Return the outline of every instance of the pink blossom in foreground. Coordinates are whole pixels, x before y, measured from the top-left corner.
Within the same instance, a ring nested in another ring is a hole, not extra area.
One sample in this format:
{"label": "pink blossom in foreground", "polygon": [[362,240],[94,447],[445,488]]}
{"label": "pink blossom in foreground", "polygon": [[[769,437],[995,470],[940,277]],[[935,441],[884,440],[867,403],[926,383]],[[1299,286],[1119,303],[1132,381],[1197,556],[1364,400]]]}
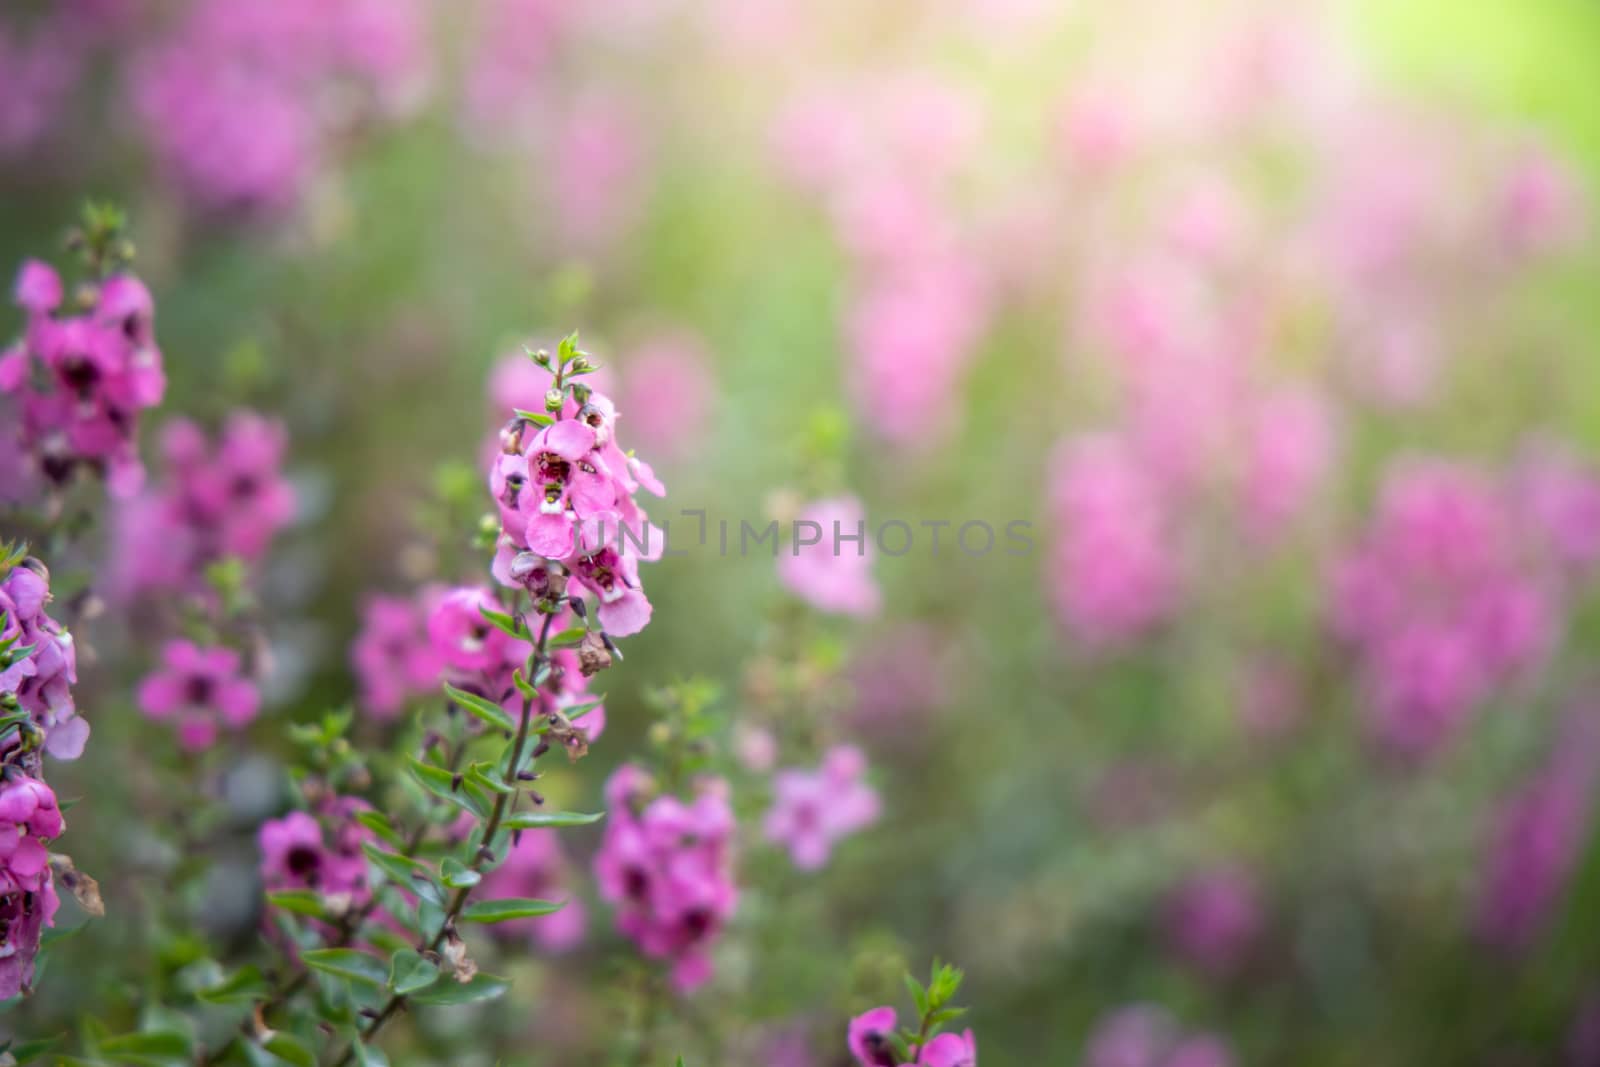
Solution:
{"label": "pink blossom in foreground", "polygon": [[186,750],[197,751],[210,747],[217,739],[220,726],[237,731],[252,722],[259,710],[260,696],[256,684],[243,673],[243,662],[238,652],[225,647],[201,647],[187,640],[172,640],[163,646],[160,667],[139,684],[138,703],[145,715],[154,721],[171,723],[177,731],[179,742]]}
{"label": "pink blossom in foreground", "polygon": [[0,999],[9,999],[24,991],[32,981],[42,930],[53,924],[58,905],[46,842],[63,832],[64,822],[54,794],[46,783],[23,774],[14,774],[0,786]]}
{"label": "pink blossom in foreground", "polygon": [[517,831],[502,863],[485,876],[474,896],[487,900],[512,897],[566,901],[560,910],[547,915],[507,921],[494,926],[494,933],[532,940],[546,952],[565,952],[583,941],[588,921],[582,901],[573,898],[574,876],[561,844],[558,831],[546,829],[530,829]]}
{"label": "pink blossom in foreground", "polygon": [[736,907],[739,891],[733,877],[733,836],[735,825],[724,780],[703,778],[688,801],[671,795],[655,795],[647,777],[636,767],[624,764],[607,783],[607,828],[594,864],[601,897],[617,908],[616,926],[646,957],[669,962],[673,984],[686,993],[710,979],[714,971],[709,951]]}
{"label": "pink blossom in foreground", "polygon": [[777,574],[784,587],[820,611],[861,617],[874,615],[881,609],[882,595],[871,571],[876,549],[873,530],[867,525],[860,500],[852,495],[816,500],[805,507],[794,524],[794,538],[790,546],[780,547]]}
{"label": "pink blossom in foreground", "polygon": [[426,607],[412,599],[389,596],[371,596],[365,603],[361,629],[351,647],[351,663],[357,676],[362,710],[381,720],[393,720],[411,697],[437,692],[443,663],[430,641],[426,629]]}
{"label": "pink blossom in foreground", "polygon": [[924,1048],[911,1047],[911,1064],[904,1064],[895,1053],[891,1038],[897,1027],[897,1013],[891,1006],[873,1008],[850,1020],[847,1032],[847,1048],[861,1067],[977,1067],[976,1037],[970,1029],[960,1033],[937,1034]]}
{"label": "pink blossom in foreground", "polygon": [[15,695],[19,707],[30,713],[35,724],[45,733],[47,752],[59,759],[76,759],[82,753],[90,732],[89,722],[78,715],[71,690],[76,681],[76,647],[71,635],[44,610],[51,598],[48,575],[42,564],[31,560],[18,563],[0,578],[0,642],[9,650],[31,649],[30,653],[0,672],[0,693]]}
{"label": "pink blossom in foreground", "polygon": [[826,865],[836,842],[876,822],[880,812],[879,794],[863,780],[867,769],[865,756],[855,746],[838,746],[829,750],[816,770],[784,769],[773,775],[773,803],[764,819],[764,833],[768,841],[787,847],[797,868],[814,871]]}
{"label": "pink blossom in foreground", "polygon": [[847,1032],[847,1047],[858,1063],[864,1067],[894,1067],[898,1058],[894,1053],[890,1039],[895,1032],[897,1025],[897,1013],[893,1007],[884,1006],[872,1009],[855,1017],[850,1021]]}
{"label": "pink blossom in foreground", "polygon": [[550,599],[584,590],[595,598],[593,617],[605,632],[616,637],[635,635],[649,622],[652,608],[639,580],[639,562],[657,559],[665,548],[663,532],[651,525],[635,498],[639,488],[660,496],[665,491],[648,464],[623,450],[618,440],[619,414],[609,397],[585,387],[582,403],[569,396],[559,418],[544,427],[518,415],[502,430],[502,448],[492,464],[488,486],[501,518],[501,535],[493,573],[500,585],[523,588],[538,599]]}
{"label": "pink blossom in foreground", "polygon": [[4,447],[25,457],[17,474],[24,482],[5,490],[20,497],[32,482],[54,487],[66,485],[81,468],[104,477],[114,496],[128,496],[139,488],[145,473],[136,449],[139,414],[161,402],[166,382],[153,330],[154,305],[148,289],[132,274],[117,274],[67,300],[62,280],[52,267],[32,259],[22,266],[14,290],[15,303],[25,312],[24,336],[0,356],[0,401],[16,408],[4,421],[15,436]]}
{"label": "pink blossom in foreground", "polygon": [[1113,646],[1143,636],[1168,617],[1176,605],[1181,585],[1167,504],[1160,486],[1124,441],[1109,435],[1092,435],[1068,441],[1058,448],[1051,469],[1051,513],[1057,540],[1051,551],[1049,578],[1058,617],[1081,640],[1093,647]]}

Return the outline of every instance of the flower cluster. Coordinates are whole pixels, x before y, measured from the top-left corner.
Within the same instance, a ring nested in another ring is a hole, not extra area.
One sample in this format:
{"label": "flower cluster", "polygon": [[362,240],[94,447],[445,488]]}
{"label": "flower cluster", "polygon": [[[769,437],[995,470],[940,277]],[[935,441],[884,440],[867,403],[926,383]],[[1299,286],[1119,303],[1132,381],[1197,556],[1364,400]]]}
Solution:
{"label": "flower cluster", "polygon": [[1061,532],[1051,557],[1052,585],[1058,615],[1082,641],[1097,647],[1125,641],[1143,634],[1166,619],[1176,605],[1181,579],[1170,536],[1174,520],[1160,487],[1122,439],[1107,435],[1077,439],[1058,450],[1053,467],[1052,505],[1055,527]]}
{"label": "flower cluster", "polygon": [[154,304],[149,290],[132,273],[118,272],[90,281],[69,294],[55,268],[32,259],[21,267],[13,297],[26,316],[23,337],[0,356],[0,392],[18,407],[16,418],[7,417],[17,436],[4,444],[19,469],[7,472],[11,486],[0,486],[0,494],[24,497],[39,483],[55,488],[67,484],[80,468],[102,475],[114,494],[127,497],[141,486],[145,474],[136,449],[139,413],[160,403],[166,382],[153,330]]}
{"label": "flower cluster", "polygon": [[706,982],[713,974],[710,950],[737,905],[738,889],[733,877],[733,836],[735,825],[726,783],[720,779],[700,779],[689,802],[669,794],[655,795],[655,783],[636,766],[624,765],[613,774],[606,786],[609,816],[594,867],[602,898],[617,906],[617,929],[634,941],[647,957],[671,962],[673,985],[686,992]]}
{"label": "flower cluster", "polygon": [[257,834],[261,857],[260,874],[267,891],[304,889],[347,904],[363,903],[371,896],[366,859],[361,846],[374,835],[354,817],[370,807],[359,798],[329,794],[321,799],[315,812],[296,811],[262,824]]}
{"label": "flower cluster", "polygon": [[34,725],[43,731],[47,751],[57,759],[76,759],[82,752],[90,732],[88,721],[78,716],[70,687],[76,683],[76,648],[71,635],[43,610],[50,597],[48,573],[37,560],[5,560],[0,565],[9,568],[0,580],[0,646],[9,658],[0,661],[0,693],[30,715]]}
{"label": "flower cluster", "polygon": [[44,842],[59,835],[65,826],[54,792],[42,781],[26,775],[8,764],[6,778],[0,789],[0,1000],[14,997],[31,983],[42,929],[53,924],[58,900]]}
{"label": "flower cluster", "polygon": [[1594,801],[1600,781],[1600,722],[1589,708],[1571,715],[1547,761],[1494,807],[1480,879],[1475,930],[1482,941],[1509,954],[1525,951],[1542,931],[1578,863],[1594,822]]}
{"label": "flower cluster", "polygon": [[[841,496],[813,501],[802,510],[795,523],[796,539],[779,557],[777,571],[783,585],[812,606],[824,612],[864,617],[876,614],[881,609],[882,594],[871,572],[875,555],[871,530],[866,527],[863,505],[855,496]],[[799,538],[802,528],[815,537]]]}
{"label": "flower cluster", "polygon": [[0,1000],[14,997],[31,982],[43,927],[52,925],[58,901],[45,841],[61,834],[64,824],[54,793],[44,780],[40,743],[56,758],[74,759],[81,754],[89,733],[88,723],[77,716],[69,686],[76,681],[74,645],[70,636],[43,610],[50,599],[49,574],[41,563],[5,546],[0,552]]}
{"label": "flower cluster", "polygon": [[167,642],[161,652],[161,666],[140,683],[137,700],[143,713],[153,721],[173,723],[181,747],[194,752],[210,748],[218,738],[219,726],[234,730],[242,729],[255,719],[261,699],[257,685],[245,674],[243,658],[233,649],[221,646],[203,647],[182,639]]}
{"label": "flower cluster", "polygon": [[767,840],[787,847],[794,864],[802,870],[817,870],[826,864],[836,842],[876,822],[881,809],[878,794],[864,779],[867,768],[866,756],[855,746],[841,745],[829,750],[816,770],[784,769],[774,774],[772,782],[774,801],[763,822]]}
{"label": "flower cluster", "polygon": [[567,378],[587,373],[590,363],[571,337],[563,342],[554,367],[544,352],[534,358],[553,373],[546,414],[519,411],[501,432],[501,450],[490,471],[490,489],[499,512],[501,527],[493,574],[503,586],[524,590],[538,602],[553,603],[568,595],[569,578],[598,599],[597,619],[605,634],[615,637],[637,634],[650,621],[651,605],[639,583],[638,562],[656,559],[664,549],[664,535],[652,525],[634,497],[640,488],[661,496],[665,491],[647,463],[621,449],[616,435],[619,413],[607,397]]}
{"label": "flower cluster", "polygon": [[1387,473],[1370,526],[1335,568],[1331,593],[1334,631],[1356,652],[1368,689],[1372,731],[1379,741],[1400,755],[1423,756],[1450,740],[1475,708],[1551,648],[1562,622],[1555,592],[1542,573],[1529,562],[1525,535],[1500,487],[1484,472],[1448,462],[1419,460],[1397,464]]}
{"label": "flower cluster", "polygon": [[[534,647],[529,640],[514,636],[491,620],[493,616],[506,617],[504,608],[492,590],[481,587],[459,587],[439,595],[425,622],[430,651],[424,662],[441,666],[443,679],[456,689],[488,698],[515,713],[522,699],[512,674],[527,661]],[[589,696],[588,681],[594,671],[586,669],[585,655],[607,654],[602,646],[596,651],[586,640],[577,649],[563,648],[549,652],[549,675],[539,689],[534,710],[543,717],[558,715],[572,719],[581,718],[582,725],[566,737],[567,744],[583,744],[598,738],[605,728],[605,709]],[[571,616],[564,609],[549,616],[552,626]]]}
{"label": "flower cluster", "polygon": [[202,206],[214,210],[272,210],[292,206],[307,190],[341,135],[366,120],[391,118],[410,112],[420,101],[426,78],[423,5],[399,0],[288,0],[262,5],[243,0],[194,0],[166,35],[140,56],[130,69],[130,94],[159,164]]}
{"label": "flower cluster", "polygon": [[363,609],[362,626],[351,648],[351,663],[358,679],[360,708],[375,718],[387,721],[397,717],[409,699],[436,692],[444,662],[430,639],[427,627],[431,596],[425,595],[419,599],[382,595],[369,596]]}
{"label": "flower cluster", "polygon": [[166,479],[126,503],[115,517],[114,554],[109,564],[108,589],[120,599],[147,592],[169,595],[175,590],[193,591],[203,586],[208,566],[229,558],[255,565],[265,556],[275,536],[295,517],[296,495],[282,472],[288,437],[280,421],[242,409],[231,412],[213,439],[189,419],[170,419],[162,428],[161,443]]}

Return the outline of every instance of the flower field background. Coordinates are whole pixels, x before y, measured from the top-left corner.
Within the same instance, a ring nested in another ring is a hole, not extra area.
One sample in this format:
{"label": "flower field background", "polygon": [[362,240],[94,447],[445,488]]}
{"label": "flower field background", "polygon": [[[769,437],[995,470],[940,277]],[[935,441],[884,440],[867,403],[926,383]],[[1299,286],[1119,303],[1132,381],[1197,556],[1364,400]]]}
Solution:
{"label": "flower field background", "polygon": [[0,11],[0,252],[15,281],[0,371],[0,1031],[15,1062],[975,1067],[995,1063],[1149,1067],[1600,1065],[1600,306],[1599,302],[1600,10],[1578,0],[1352,3],[738,0],[55,0]]}

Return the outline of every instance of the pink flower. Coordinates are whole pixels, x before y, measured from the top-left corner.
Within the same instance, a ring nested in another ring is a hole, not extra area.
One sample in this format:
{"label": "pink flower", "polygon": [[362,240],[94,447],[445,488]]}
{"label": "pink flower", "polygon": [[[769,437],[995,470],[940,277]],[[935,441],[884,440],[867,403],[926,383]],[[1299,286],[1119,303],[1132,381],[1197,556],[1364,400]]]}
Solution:
{"label": "pink flower", "polygon": [[59,835],[65,826],[54,794],[43,781],[16,773],[0,785],[0,998],[16,997],[31,982],[43,927],[52,926],[58,903],[44,841]]}
{"label": "pink flower", "polygon": [[681,456],[691,452],[708,431],[716,387],[703,342],[691,334],[680,332],[660,334],[629,352],[622,364],[619,409],[625,417],[630,436],[654,456]]}
{"label": "pink flower", "polygon": [[171,419],[163,426],[161,440],[167,468],[161,482],[146,489],[114,514],[118,535],[112,539],[107,585],[113,596],[126,600],[148,591],[170,592],[173,587],[205,597],[209,592],[204,574],[212,563],[231,557],[253,565],[265,557],[276,535],[294,519],[297,499],[282,470],[288,439],[281,423],[241,408],[230,413],[213,440],[189,419]]}
{"label": "pink flower", "polygon": [[1059,445],[1052,466],[1052,516],[1058,533],[1050,565],[1057,614],[1078,638],[1095,647],[1113,646],[1141,637],[1167,618],[1175,608],[1179,592],[1179,576],[1167,505],[1160,486],[1123,440],[1109,435],[1090,435]]}
{"label": "pink flower", "polygon": [[[337,138],[364,121],[385,120],[414,108],[426,77],[424,8],[418,3],[395,0],[285,0],[264,6],[244,0],[199,0],[130,65],[130,96],[161,167],[203,208],[215,211],[279,211],[297,203],[335,149]],[[335,93],[344,106],[327,106]]]}
{"label": "pink flower", "polygon": [[845,327],[847,346],[853,358],[849,380],[853,402],[863,424],[876,436],[898,447],[927,447],[945,436],[960,409],[960,386],[988,313],[979,278],[964,257],[920,259],[914,267],[893,271],[865,286],[855,300]]}
{"label": "pink flower", "polygon": [[727,799],[727,784],[719,779],[702,779],[690,803],[666,794],[649,799],[650,784],[638,769],[624,764],[607,783],[608,815],[606,832],[594,864],[602,898],[617,907],[616,928],[635,943],[646,957],[670,962],[674,985],[687,993],[713,976],[709,950],[736,907],[738,892],[732,874],[734,818]]}
{"label": "pink flower", "polygon": [[451,590],[439,599],[427,619],[427,633],[434,654],[448,670],[466,675],[492,674],[507,666],[520,662],[519,652],[524,644],[490,623],[482,613],[482,608],[503,613],[503,607],[488,589],[464,587]]}
{"label": "pink flower", "polygon": [[1305,390],[1285,389],[1261,396],[1245,445],[1243,475],[1243,502],[1247,529],[1260,541],[1273,542],[1308,510],[1332,471],[1339,445],[1332,410],[1319,395]]}
{"label": "pink flower", "polygon": [[83,315],[60,315],[63,289],[59,276],[45,264],[30,260],[22,266],[14,296],[27,315],[22,339],[0,356],[0,393],[13,396],[21,417],[9,418],[16,437],[8,446],[27,458],[20,468],[21,483],[9,493],[20,498],[37,489],[32,483],[64,487],[81,468],[103,476],[114,495],[127,496],[137,490],[144,476],[136,446],[139,413],[161,401],[165,386],[160,352],[153,340],[153,303],[144,285],[130,275],[113,275],[90,292],[92,301]]}
{"label": "pink flower", "polygon": [[35,724],[45,732],[47,751],[57,759],[72,760],[80,756],[90,733],[89,722],[78,716],[71,689],[76,682],[76,649],[72,636],[43,610],[50,599],[48,576],[42,564],[30,560],[13,567],[0,578],[0,639],[8,642],[11,649],[30,648],[29,654],[0,672],[0,693],[15,694],[18,706],[30,713]]}
{"label": "pink flower", "polygon": [[509,897],[565,900],[565,907],[548,915],[509,921],[495,926],[494,932],[531,939],[547,952],[558,953],[570,950],[583,940],[586,926],[586,914],[582,902],[572,897],[573,876],[556,830],[531,829],[517,832],[503,862],[485,877],[475,895],[487,900]]}
{"label": "pink flower", "polygon": [[[815,500],[804,509],[795,524],[795,538],[788,550],[779,550],[778,577],[789,590],[820,611],[868,617],[881,610],[881,593],[870,571],[875,553],[874,533],[866,524],[861,502],[853,495]],[[806,538],[800,536],[801,528],[806,527]]]}
{"label": "pink flower", "polygon": [[774,801],[764,820],[764,832],[767,840],[787,847],[796,866],[803,870],[815,870],[825,866],[836,842],[877,821],[880,809],[878,793],[863,781],[867,765],[864,755],[854,746],[839,746],[829,750],[816,771],[790,769],[779,771],[773,778]]}
{"label": "pink flower", "polygon": [[1542,931],[1556,907],[1589,838],[1600,761],[1594,719],[1585,712],[1567,722],[1546,765],[1500,801],[1493,815],[1479,882],[1476,925],[1478,935],[1485,943],[1512,955],[1526,951]]}
{"label": "pink flower", "polygon": [[974,1032],[969,1029],[960,1034],[948,1033],[939,1035],[930,1041],[915,1058],[915,1062],[922,1067],[977,1067],[977,1052]]}
{"label": "pink flower", "polygon": [[404,598],[374,595],[366,601],[362,628],[351,647],[351,661],[358,677],[362,708],[380,720],[391,720],[399,714],[407,700],[412,697],[437,691],[443,662],[431,643],[426,628],[427,616],[421,604]]}
{"label": "pink flower", "polygon": [[[589,389],[582,403],[569,398],[558,419],[543,427],[516,415],[501,433],[501,447],[490,467],[489,490],[501,517],[501,532],[493,572],[499,584],[522,588],[543,602],[584,590],[594,597],[593,617],[611,637],[635,635],[648,623],[653,610],[639,580],[639,562],[658,558],[665,547],[663,533],[652,525],[634,497],[641,488],[660,496],[665,491],[647,463],[621,449],[616,432],[621,415],[606,395]],[[568,589],[569,576],[577,589]]]}
{"label": "pink flower", "polygon": [[180,744],[189,751],[202,750],[216,742],[218,723],[236,731],[255,719],[260,703],[256,685],[243,675],[240,654],[226,647],[202,648],[187,640],[173,640],[162,648],[162,667],[139,683],[138,702],[145,715],[155,721],[173,721],[177,726]]}
{"label": "pink flower", "polygon": [[1356,652],[1368,693],[1369,726],[1374,736],[1394,753],[1415,757],[1437,750],[1458,731],[1478,705],[1532,664],[1553,644],[1561,622],[1553,591],[1527,561],[1523,534],[1500,487],[1484,473],[1445,461],[1398,462],[1385,476],[1376,513],[1366,532],[1336,565],[1331,583],[1332,627]]}
{"label": "pink flower", "polygon": [[1254,881],[1243,869],[1223,867],[1204,872],[1187,880],[1177,888],[1167,903],[1165,920],[1168,937],[1173,949],[1190,964],[1211,975],[1222,976],[1238,970],[1262,926],[1261,907]]}
{"label": "pink flower", "polygon": [[360,845],[373,837],[372,833],[354,817],[370,806],[355,797],[328,797],[315,814],[296,810],[279,819],[265,821],[258,832],[258,844],[262,855],[260,873],[267,890],[308,889],[330,897],[342,896],[358,904],[370,896],[366,857]]}
{"label": "pink flower", "polygon": [[848,1027],[847,1042],[849,1050],[862,1067],[895,1067],[897,1059],[890,1040],[897,1026],[897,1013],[893,1007],[883,1006],[868,1011],[852,1019]]}

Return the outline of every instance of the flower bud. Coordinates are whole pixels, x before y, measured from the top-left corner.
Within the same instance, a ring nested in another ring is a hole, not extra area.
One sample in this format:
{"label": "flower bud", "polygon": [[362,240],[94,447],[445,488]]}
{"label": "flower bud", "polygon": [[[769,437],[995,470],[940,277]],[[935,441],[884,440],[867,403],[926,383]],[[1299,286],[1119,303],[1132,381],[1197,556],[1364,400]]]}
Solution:
{"label": "flower bud", "polygon": [[577,649],[580,670],[584,677],[590,677],[612,666],[612,657],[601,634],[591,631],[584,636]]}
{"label": "flower bud", "polygon": [[562,408],[565,398],[563,390],[553,388],[548,390],[545,396],[545,406],[546,410],[553,413],[558,411]]}

